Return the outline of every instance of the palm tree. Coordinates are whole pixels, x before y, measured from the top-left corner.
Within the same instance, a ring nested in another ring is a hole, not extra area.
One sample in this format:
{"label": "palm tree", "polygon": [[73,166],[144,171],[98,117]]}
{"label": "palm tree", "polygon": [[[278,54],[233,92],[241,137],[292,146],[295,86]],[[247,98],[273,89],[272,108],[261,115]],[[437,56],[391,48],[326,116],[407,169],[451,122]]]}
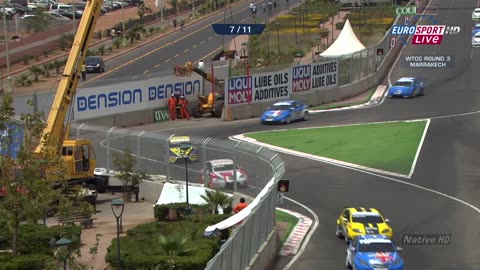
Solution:
{"label": "palm tree", "polygon": [[31,72],[34,77],[34,82],[38,82],[39,80],[39,76],[44,74],[44,72],[41,67],[34,65],[36,66],[33,66],[29,67],[29,71]]}
{"label": "palm tree", "polygon": [[43,67],[43,71],[45,75],[47,78],[50,77],[50,71],[53,67],[53,63],[49,62],[51,63],[44,63],[42,67]]}
{"label": "palm tree", "polygon": [[233,199],[226,194],[218,190],[213,191],[207,190],[205,190],[205,194],[202,194],[201,197],[207,202],[210,207],[211,211],[215,214],[219,214],[218,207],[226,208],[230,206],[233,200]]}
{"label": "palm tree", "polygon": [[190,250],[186,248],[186,244],[188,243],[188,236],[183,236],[180,234],[173,234],[168,236],[162,235],[159,236],[159,244],[161,248],[165,253],[166,255],[175,256],[185,256],[189,254]]}
{"label": "palm tree", "polygon": [[32,85],[32,81],[31,80],[27,74],[23,74],[18,77],[15,78],[15,85],[18,86],[30,86]]}
{"label": "palm tree", "polygon": [[60,74],[60,70],[63,65],[63,62],[58,60],[56,60],[52,62],[52,65],[54,69],[55,69],[57,74]]}

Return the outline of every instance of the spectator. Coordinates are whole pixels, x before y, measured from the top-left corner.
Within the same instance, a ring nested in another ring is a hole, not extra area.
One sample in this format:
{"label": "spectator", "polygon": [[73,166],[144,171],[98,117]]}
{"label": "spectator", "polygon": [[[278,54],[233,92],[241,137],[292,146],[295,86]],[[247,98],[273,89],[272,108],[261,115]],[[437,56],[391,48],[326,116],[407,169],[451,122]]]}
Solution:
{"label": "spectator", "polygon": [[248,206],[249,205],[245,202],[245,198],[241,197],[243,198],[240,198],[240,203],[236,205],[233,211],[235,212],[233,213],[237,213],[239,212]]}
{"label": "spectator", "polygon": [[187,109],[188,107],[188,102],[184,96],[181,96],[181,97],[179,101],[181,114],[182,119],[185,119],[190,120],[190,117]]}
{"label": "spectator", "polygon": [[177,102],[174,94],[173,93],[169,99],[168,98],[168,103],[170,118],[172,121],[177,119],[177,115],[176,110]]}
{"label": "spectator", "polygon": [[84,62],[81,66],[81,71],[82,81],[85,81],[86,79],[86,67]]}
{"label": "spectator", "polygon": [[182,32],[183,30],[183,28],[185,24],[185,22],[183,18],[183,16],[181,16],[179,22],[181,30]]}
{"label": "spectator", "polygon": [[110,36],[111,34],[112,39],[114,39],[116,35],[116,30],[115,29],[111,29],[110,32]]}

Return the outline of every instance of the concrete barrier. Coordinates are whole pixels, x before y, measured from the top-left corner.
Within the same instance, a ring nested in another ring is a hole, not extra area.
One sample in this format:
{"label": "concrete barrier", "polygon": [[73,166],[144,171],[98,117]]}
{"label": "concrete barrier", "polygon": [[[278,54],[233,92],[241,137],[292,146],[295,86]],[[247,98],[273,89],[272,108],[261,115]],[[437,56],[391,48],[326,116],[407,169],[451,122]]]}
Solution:
{"label": "concrete barrier", "polygon": [[275,263],[277,256],[277,254],[281,246],[281,242],[278,234],[276,230],[273,230],[270,234],[267,240],[260,249],[257,253],[252,259],[249,265],[245,270],[257,270],[272,269]]}

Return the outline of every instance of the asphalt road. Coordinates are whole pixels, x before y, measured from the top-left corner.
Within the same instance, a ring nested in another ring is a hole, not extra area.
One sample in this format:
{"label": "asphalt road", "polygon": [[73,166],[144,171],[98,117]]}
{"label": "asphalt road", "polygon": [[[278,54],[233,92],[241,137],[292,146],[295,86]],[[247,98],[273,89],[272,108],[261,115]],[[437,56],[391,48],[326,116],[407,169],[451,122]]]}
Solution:
{"label": "asphalt road", "polygon": [[[108,71],[101,75],[97,76],[95,80],[84,84],[84,87],[103,85],[125,81],[137,80],[161,76],[173,75],[173,67],[178,66],[183,66],[187,62],[196,62],[202,59],[210,59],[223,48],[229,49],[231,40],[235,36],[222,35],[218,35],[213,32],[211,24],[232,23],[238,24],[245,23],[254,23],[248,7],[248,2],[244,2],[230,8],[192,24],[187,24],[182,31],[177,31],[158,40],[145,45],[129,54],[125,54],[106,63],[106,70]],[[241,50],[241,44],[237,43],[238,49]],[[280,5],[279,9],[285,8]]]}
{"label": "asphalt road", "polygon": [[[313,114],[310,121],[291,124],[290,128],[426,118],[431,118],[431,124],[416,165],[416,169],[411,179],[397,179],[349,169],[283,154],[282,158],[286,161],[287,169],[285,177],[291,180],[289,198],[309,207],[318,217],[319,225],[306,248],[292,269],[300,270],[321,269],[343,269],[345,259],[345,243],[335,237],[335,221],[343,206],[347,205],[377,207],[391,221],[396,242],[403,247],[406,269],[420,270],[441,269],[480,269],[480,258],[476,248],[479,237],[478,226],[480,221],[479,210],[473,207],[480,205],[478,194],[480,185],[477,161],[479,150],[478,138],[479,128],[480,96],[478,92],[480,63],[480,49],[472,50],[470,42],[471,12],[479,3],[475,0],[432,0],[431,5],[440,7],[436,19],[443,24],[462,27],[461,34],[446,36],[440,46],[407,45],[397,65],[392,72],[392,80],[405,76],[421,76],[425,79],[426,95],[420,98],[387,100],[381,105],[370,109]],[[286,127],[266,127],[259,124],[258,119],[243,120],[225,124],[208,119],[204,127],[182,126],[169,127],[158,123],[159,137],[171,133],[226,138],[232,134]],[[455,58],[453,67],[446,69],[417,69],[405,67],[401,62],[404,55],[447,55]],[[451,242],[447,245],[401,245],[401,238],[407,234],[451,234]],[[115,74],[126,76],[149,70],[161,61],[146,61],[144,68],[129,65],[127,70]],[[164,48],[162,61],[186,48],[178,45]],[[174,59],[180,65],[191,55],[201,52],[192,50]],[[283,206],[307,214],[302,208],[289,202]],[[125,142],[117,142],[117,147],[123,146]],[[425,19],[420,24],[430,24]]]}

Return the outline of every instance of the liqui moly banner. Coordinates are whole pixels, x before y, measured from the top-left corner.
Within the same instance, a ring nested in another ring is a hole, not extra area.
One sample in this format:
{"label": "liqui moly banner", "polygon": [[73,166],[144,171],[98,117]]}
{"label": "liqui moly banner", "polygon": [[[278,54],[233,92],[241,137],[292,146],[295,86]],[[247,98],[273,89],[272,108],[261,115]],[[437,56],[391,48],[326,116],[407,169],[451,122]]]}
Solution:
{"label": "liqui moly banner", "polygon": [[338,62],[339,61],[335,60],[316,63],[309,65],[302,65],[293,67],[291,72],[292,76],[292,92],[295,93],[304,92],[312,90],[320,90],[331,87],[336,87],[338,84]]}
{"label": "liqui moly banner", "polygon": [[248,77],[244,76],[229,78],[226,88],[227,104],[231,105],[253,103],[263,101],[267,101],[283,99],[290,97],[291,92],[290,89],[290,73],[288,69],[279,71],[258,74],[254,74]]}

